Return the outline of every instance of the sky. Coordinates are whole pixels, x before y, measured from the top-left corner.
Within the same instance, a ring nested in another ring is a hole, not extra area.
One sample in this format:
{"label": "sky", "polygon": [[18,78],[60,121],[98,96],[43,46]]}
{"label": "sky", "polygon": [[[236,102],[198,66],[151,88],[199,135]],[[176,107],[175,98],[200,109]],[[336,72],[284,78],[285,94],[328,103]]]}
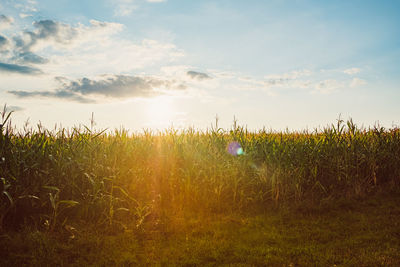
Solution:
{"label": "sky", "polygon": [[21,129],[25,123],[34,126],[39,122],[47,128],[89,125],[92,112],[98,129],[123,127],[136,132],[143,129],[186,128],[207,129],[218,117],[220,126],[226,129],[232,126],[234,118],[249,129],[297,130],[321,128],[336,122],[340,115],[343,119],[352,118],[358,125],[367,127],[379,124],[385,127],[394,127],[400,124],[400,1],[354,1],[273,0],[266,1],[204,0],[198,1],[172,0],[1,0],[0,5],[0,106],[5,104],[13,111],[12,124]]}

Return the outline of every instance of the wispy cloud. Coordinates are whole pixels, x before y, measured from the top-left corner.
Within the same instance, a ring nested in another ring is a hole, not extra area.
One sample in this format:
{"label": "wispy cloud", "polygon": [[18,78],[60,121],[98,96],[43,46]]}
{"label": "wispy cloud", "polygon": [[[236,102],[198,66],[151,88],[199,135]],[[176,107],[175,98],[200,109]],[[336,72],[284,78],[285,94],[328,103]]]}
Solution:
{"label": "wispy cloud", "polygon": [[138,43],[119,38],[96,38],[86,43],[71,51],[64,51],[64,53],[52,55],[51,61],[48,65],[49,71],[56,72],[60,75],[68,76],[72,69],[71,66],[75,66],[81,70],[86,75],[98,75],[102,73],[127,74],[145,70],[147,68],[160,64],[164,65],[171,64],[184,55],[183,51],[177,48],[174,44],[145,39]]}
{"label": "wispy cloud", "polygon": [[122,17],[131,15],[135,10],[139,9],[140,5],[144,2],[153,3],[157,3],[166,2],[166,0],[109,0],[110,2],[114,7],[114,16],[122,16]]}
{"label": "wispy cloud", "polygon": [[44,72],[56,75],[69,75],[75,66],[87,75],[97,75],[104,72],[115,73],[127,73],[153,65],[157,62],[168,63],[183,56],[183,52],[173,44],[147,39],[137,43],[116,35],[123,29],[123,24],[91,20],[89,25],[78,24],[72,25],[52,20],[41,20],[33,23],[33,29],[17,32],[10,38],[0,35],[0,51],[4,52],[0,57],[0,61],[20,65],[30,65],[41,64]]}
{"label": "wispy cloud", "polygon": [[344,86],[343,83],[337,80],[333,79],[329,79],[318,82],[315,86],[315,90],[312,91],[312,93],[316,93],[327,94],[331,93]]}
{"label": "wispy cloud", "polygon": [[93,103],[96,101],[89,99],[88,99],[68,91],[56,90],[58,91],[34,91],[30,92],[26,91],[9,91],[7,92],[21,98],[29,98],[38,97],[53,98],[69,100],[82,103]]}
{"label": "wispy cloud", "polygon": [[266,79],[261,82],[267,87],[284,88],[308,88],[310,84],[310,81],[306,80],[304,80],[304,77],[312,76],[313,72],[312,71],[305,69],[301,70],[295,70],[290,72],[279,74],[274,74],[266,75],[264,78]]}
{"label": "wispy cloud", "polygon": [[200,80],[200,81],[202,80],[211,79],[211,78],[208,74],[200,72],[194,71],[187,71],[187,73],[186,73],[190,78]]}
{"label": "wispy cloud", "polygon": [[309,76],[313,74],[313,72],[307,69],[302,69],[304,70],[295,70],[290,72],[279,74],[273,74],[267,75],[264,77],[268,80],[292,80],[300,78],[305,76]]}
{"label": "wispy cloud", "polygon": [[34,16],[32,14],[20,13],[19,12],[19,17],[23,19],[29,17]]}
{"label": "wispy cloud", "polygon": [[[110,4],[114,6],[114,16],[121,17],[125,17],[131,15],[135,10],[139,9],[139,7],[144,1],[142,0],[109,0]],[[144,2],[153,3],[159,3],[166,2],[166,0],[144,0],[146,1]]]}
{"label": "wispy cloud", "polygon": [[37,1],[33,0],[16,0],[14,6],[17,9],[22,12],[28,13],[29,12],[37,12]]}
{"label": "wispy cloud", "polygon": [[130,97],[146,97],[153,96],[157,94],[154,89],[163,85],[164,85],[164,81],[159,80],[151,77],[141,77],[122,75],[111,75],[99,80],[94,80],[86,78],[79,79],[75,81],[64,82],[62,90],[77,93],[84,95],[102,95],[108,97],[115,97],[119,98]]}
{"label": "wispy cloud", "polygon": [[362,71],[360,70],[362,69],[358,68],[353,67],[353,68],[346,69],[342,72],[349,75],[353,75],[358,73]]}
{"label": "wispy cloud", "polygon": [[1,35],[0,36],[0,52],[3,51],[7,50],[8,48],[9,42],[7,38]]}
{"label": "wispy cloud", "polygon": [[337,70],[323,71],[323,75],[321,75],[321,71],[313,71],[304,69],[302,70],[296,70],[279,74],[270,74],[266,75],[262,78],[259,78],[234,72],[214,71],[213,75],[218,83],[218,87],[221,87],[225,85],[229,86],[229,88],[237,90],[256,91],[263,91],[272,96],[285,92],[289,92],[293,90],[301,90],[306,93],[317,94],[329,94],[338,92],[346,88],[352,88],[366,84],[366,81],[358,78],[345,77],[338,75]]}
{"label": "wispy cloud", "polygon": [[353,78],[350,84],[350,88],[351,86],[352,88],[364,85],[365,85],[368,83],[364,80],[356,77],[354,78]]}
{"label": "wispy cloud", "polygon": [[42,72],[40,69],[32,67],[14,64],[12,64],[4,63],[0,62],[0,72],[17,73],[22,74],[35,75],[42,74]]}
{"label": "wispy cloud", "polygon": [[[78,54],[74,50],[89,43],[93,44],[97,44],[101,41],[107,41],[108,37],[117,33],[123,28],[122,24],[91,20],[88,26],[81,24],[74,26],[56,21],[52,20],[40,20],[33,23],[34,30],[26,30],[15,34],[11,39],[6,36],[0,35],[0,52],[4,51],[0,56],[0,60],[7,62],[10,66],[3,66],[3,69],[15,70],[20,70],[20,73],[35,72],[33,67],[19,68],[15,65],[23,65],[42,64],[51,63],[49,58],[58,57],[58,64],[65,64],[63,58],[68,50],[74,55]],[[52,53],[42,51],[51,46]],[[9,17],[2,16],[2,20],[10,21]],[[45,56],[40,55],[42,52]]]}
{"label": "wispy cloud", "polygon": [[67,24],[52,20],[41,20],[33,23],[35,30],[31,31],[24,31],[21,35],[14,38],[16,48],[23,52],[30,52],[39,50],[49,46],[66,49],[67,48],[74,48],[74,46],[90,40],[95,37],[113,34],[119,32],[122,28],[122,24],[117,23],[103,22],[91,20],[89,26],[79,24],[75,27]]}
{"label": "wispy cloud", "polygon": [[14,60],[19,63],[24,64],[28,63],[37,64],[44,64],[48,62],[49,62],[49,60],[34,53],[30,52],[21,52],[12,58],[12,60]]}
{"label": "wispy cloud", "polygon": [[11,26],[14,21],[15,20],[11,17],[3,15],[0,15],[0,30],[5,29]]}
{"label": "wispy cloud", "polygon": [[36,97],[46,97],[70,100],[83,103],[96,102],[97,97],[110,98],[133,98],[142,97],[140,98],[152,97],[165,94],[171,91],[182,90],[186,89],[185,85],[181,82],[174,80],[166,80],[155,77],[147,76],[143,77],[139,76],[119,75],[103,75],[97,79],[82,78],[75,80],[70,80],[64,77],[56,77],[56,80],[60,83],[60,87],[53,91],[9,91],[7,92],[21,98]]}
{"label": "wispy cloud", "polygon": [[133,11],[137,9],[138,7],[134,0],[117,0],[112,2],[114,5],[115,3],[114,15],[117,16],[127,16],[131,15]]}

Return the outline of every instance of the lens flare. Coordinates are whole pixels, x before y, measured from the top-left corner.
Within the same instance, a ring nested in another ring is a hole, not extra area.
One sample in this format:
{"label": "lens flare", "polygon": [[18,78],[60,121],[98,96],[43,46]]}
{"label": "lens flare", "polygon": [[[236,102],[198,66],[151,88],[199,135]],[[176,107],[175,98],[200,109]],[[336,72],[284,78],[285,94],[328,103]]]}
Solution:
{"label": "lens flare", "polygon": [[230,143],[229,142],[227,149],[228,153],[234,156],[241,155],[245,154],[244,153],[243,149],[240,144],[241,143],[239,143],[235,141]]}

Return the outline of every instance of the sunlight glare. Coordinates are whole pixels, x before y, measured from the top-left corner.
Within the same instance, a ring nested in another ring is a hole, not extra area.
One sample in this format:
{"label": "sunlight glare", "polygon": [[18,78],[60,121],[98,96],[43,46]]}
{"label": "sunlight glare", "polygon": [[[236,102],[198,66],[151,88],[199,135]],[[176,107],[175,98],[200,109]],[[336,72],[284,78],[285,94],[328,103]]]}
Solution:
{"label": "sunlight glare", "polygon": [[161,128],[166,128],[172,125],[174,117],[175,111],[173,102],[170,97],[155,97],[155,98],[148,100],[147,107],[147,116],[148,126],[152,128],[163,129]]}

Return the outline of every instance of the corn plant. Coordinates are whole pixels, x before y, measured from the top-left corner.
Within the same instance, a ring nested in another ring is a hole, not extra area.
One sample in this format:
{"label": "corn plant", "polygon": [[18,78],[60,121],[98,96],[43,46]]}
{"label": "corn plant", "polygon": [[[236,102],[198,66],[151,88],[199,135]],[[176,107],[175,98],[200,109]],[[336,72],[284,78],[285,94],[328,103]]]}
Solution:
{"label": "corn plant", "polygon": [[255,209],[265,209],[270,204],[279,205],[283,203],[312,203],[345,197],[349,198],[366,196],[375,190],[400,188],[400,128],[386,129],[378,125],[368,128],[360,128],[350,119],[346,122],[340,118],[332,125],[311,131],[279,132],[263,129],[253,132],[238,124],[235,118],[232,129],[224,130],[218,126],[218,117],[210,129],[202,131],[191,128],[178,131],[172,128],[161,131],[149,131],[130,133],[125,128],[114,131],[96,130],[92,118],[90,127],[56,128],[48,131],[41,124],[32,129],[26,124],[21,132],[11,127],[10,116],[5,107],[1,113],[2,123],[0,134],[1,219],[4,227],[16,227],[23,224],[35,224],[47,220],[49,230],[55,231],[68,220],[69,225],[88,220],[98,227],[121,225],[126,229],[144,229],[145,224],[156,221],[160,218],[194,212],[214,213],[239,212]]}
{"label": "corn plant", "polygon": [[[75,206],[79,204],[79,202],[72,200],[60,200],[59,197],[60,190],[56,187],[52,186],[44,186],[44,188],[53,192],[48,193],[51,209],[52,211],[48,221],[46,221],[47,226],[48,226],[50,231],[54,231],[55,228],[57,223],[57,219],[58,219],[61,212],[66,209]],[[63,223],[63,225],[65,224],[66,220],[66,218]]]}

